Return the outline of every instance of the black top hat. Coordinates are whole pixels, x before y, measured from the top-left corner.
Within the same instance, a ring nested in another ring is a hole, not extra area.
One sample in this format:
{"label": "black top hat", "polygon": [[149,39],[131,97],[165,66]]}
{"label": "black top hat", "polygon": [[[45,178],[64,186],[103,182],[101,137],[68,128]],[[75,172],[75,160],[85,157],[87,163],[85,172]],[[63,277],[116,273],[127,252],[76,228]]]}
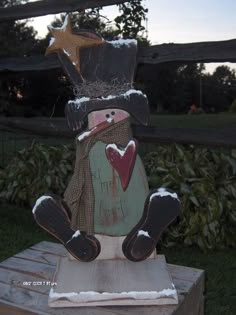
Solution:
{"label": "black top hat", "polygon": [[[57,53],[60,61],[64,70],[72,82],[79,97],[74,101],[69,101],[66,107],[65,112],[70,128],[77,130],[81,129],[84,120],[91,111],[109,108],[119,108],[128,112],[138,120],[141,124],[147,124],[149,115],[149,108],[146,96],[140,91],[136,91],[132,89],[133,78],[136,65],[137,41],[133,39],[121,39],[112,41],[103,41],[103,43],[93,47],[79,49],[80,61],[80,73],[71,61],[64,49]],[[95,33],[87,31],[83,31],[72,35],[101,39]]]}
{"label": "black top hat", "polygon": [[121,39],[108,42],[104,41],[104,44],[90,48],[80,48],[80,63],[81,73],[79,75],[77,70],[69,60],[66,54],[62,53],[59,53],[59,58],[63,67],[67,73],[70,73],[70,77],[75,86],[83,83],[83,81],[90,82],[102,81],[108,83],[116,82],[122,84],[133,84],[133,78],[136,65],[137,43],[135,39]]}

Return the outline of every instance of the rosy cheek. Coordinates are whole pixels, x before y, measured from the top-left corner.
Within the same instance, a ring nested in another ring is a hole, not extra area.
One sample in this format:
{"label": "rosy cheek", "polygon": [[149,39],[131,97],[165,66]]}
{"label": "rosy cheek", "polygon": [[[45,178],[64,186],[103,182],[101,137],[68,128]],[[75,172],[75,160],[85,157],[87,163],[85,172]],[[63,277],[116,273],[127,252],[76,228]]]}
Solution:
{"label": "rosy cheek", "polygon": [[94,124],[97,125],[105,121],[106,120],[106,116],[105,118],[104,114],[100,113],[96,113],[96,116],[95,114],[93,121],[94,119]]}
{"label": "rosy cheek", "polygon": [[117,122],[122,120],[128,117],[129,115],[130,114],[123,112],[118,112],[120,111],[116,112],[114,116],[112,116],[114,120],[114,122]]}

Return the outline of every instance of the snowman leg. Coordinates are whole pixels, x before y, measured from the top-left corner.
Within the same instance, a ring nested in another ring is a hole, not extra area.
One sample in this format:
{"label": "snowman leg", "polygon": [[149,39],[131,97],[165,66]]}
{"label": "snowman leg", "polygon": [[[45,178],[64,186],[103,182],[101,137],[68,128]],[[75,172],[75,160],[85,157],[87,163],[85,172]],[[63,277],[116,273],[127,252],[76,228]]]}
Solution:
{"label": "snowman leg", "polygon": [[101,249],[99,241],[95,237],[91,235],[86,235],[86,233],[72,230],[70,226],[70,212],[69,208],[66,204],[61,198],[57,196],[52,194],[48,194],[41,197],[37,200],[35,205],[32,211],[36,222],[41,227],[60,241],[71,254],[73,256],[77,259],[83,261],[91,261],[95,259],[99,254]]}
{"label": "snowman leg", "polygon": [[144,208],[143,216],[138,223],[131,231],[127,236],[122,245],[123,253],[129,260],[134,261],[141,261],[149,257],[154,250],[162,232],[166,229],[169,224],[173,222],[180,213],[180,202],[178,198],[177,194],[168,189],[164,188],[161,188],[157,190],[151,191],[147,197]]}

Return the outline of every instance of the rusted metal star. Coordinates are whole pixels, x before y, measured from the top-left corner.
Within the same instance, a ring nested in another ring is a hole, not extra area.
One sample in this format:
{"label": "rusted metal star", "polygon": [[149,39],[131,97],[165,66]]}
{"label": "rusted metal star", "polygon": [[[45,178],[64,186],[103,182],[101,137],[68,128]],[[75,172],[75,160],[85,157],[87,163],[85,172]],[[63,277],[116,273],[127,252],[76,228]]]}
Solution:
{"label": "rusted metal star", "polygon": [[53,36],[51,39],[49,46],[46,51],[46,55],[50,53],[61,51],[66,54],[69,59],[81,75],[80,68],[80,48],[86,48],[95,46],[100,45],[106,42],[94,34],[86,32],[82,32],[77,35],[72,33],[71,21],[69,16],[67,15],[65,19],[64,24],[59,28],[49,27],[49,30]]}

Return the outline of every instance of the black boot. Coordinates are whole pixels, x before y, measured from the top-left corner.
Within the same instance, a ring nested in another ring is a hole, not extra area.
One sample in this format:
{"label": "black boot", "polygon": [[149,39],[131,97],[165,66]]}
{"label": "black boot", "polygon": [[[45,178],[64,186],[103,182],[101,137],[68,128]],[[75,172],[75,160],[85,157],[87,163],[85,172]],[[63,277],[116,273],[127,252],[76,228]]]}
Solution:
{"label": "black boot", "polygon": [[101,249],[99,241],[95,237],[91,235],[86,235],[86,233],[72,230],[70,226],[70,213],[69,208],[63,200],[59,197],[55,195],[48,195],[41,196],[37,201],[32,211],[36,222],[41,227],[59,240],[71,254],[74,257],[79,260],[88,262],[94,260],[99,254]]}
{"label": "black boot", "polygon": [[137,261],[141,261],[149,257],[155,249],[158,241],[162,232],[166,229],[168,225],[172,222],[179,216],[180,212],[180,202],[178,198],[177,194],[168,189],[164,188],[159,188],[161,189],[151,191],[147,197],[144,207],[144,211],[142,217],[138,223],[131,231],[127,236],[124,241],[122,245],[123,253],[129,260],[137,262]]}

